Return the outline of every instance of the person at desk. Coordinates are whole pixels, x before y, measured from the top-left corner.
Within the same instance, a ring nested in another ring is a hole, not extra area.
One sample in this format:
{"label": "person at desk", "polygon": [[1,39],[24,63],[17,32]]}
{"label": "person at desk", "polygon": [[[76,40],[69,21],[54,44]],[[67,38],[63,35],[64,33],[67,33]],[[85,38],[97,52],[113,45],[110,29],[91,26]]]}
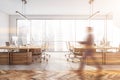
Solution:
{"label": "person at desk", "polygon": [[80,69],[80,73],[84,74],[83,73],[83,69],[85,65],[85,60],[88,58],[86,57],[90,57],[94,62],[99,72],[103,69],[102,68],[96,60],[97,59],[93,56],[94,54],[93,55],[94,51],[94,47],[93,49],[94,43],[94,38],[92,32],[93,31],[92,27],[87,27],[87,36],[85,41],[82,41],[78,43],[85,45],[83,46],[85,46],[85,50],[82,58],[82,61],[81,61],[79,69]]}

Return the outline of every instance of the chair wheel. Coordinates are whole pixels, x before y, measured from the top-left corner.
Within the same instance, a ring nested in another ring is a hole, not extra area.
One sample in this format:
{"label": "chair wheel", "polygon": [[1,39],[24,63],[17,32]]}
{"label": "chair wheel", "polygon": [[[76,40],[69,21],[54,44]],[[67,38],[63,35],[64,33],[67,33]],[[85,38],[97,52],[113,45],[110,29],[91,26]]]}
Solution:
{"label": "chair wheel", "polygon": [[66,60],[69,61],[69,59]]}
{"label": "chair wheel", "polygon": [[45,57],[42,59],[45,60]]}
{"label": "chair wheel", "polygon": [[42,62],[41,60],[40,63]]}
{"label": "chair wheel", "polygon": [[66,54],[65,57],[67,56]]}
{"label": "chair wheel", "polygon": [[72,62],[74,63],[73,59]]}
{"label": "chair wheel", "polygon": [[45,60],[48,62],[48,59]]}

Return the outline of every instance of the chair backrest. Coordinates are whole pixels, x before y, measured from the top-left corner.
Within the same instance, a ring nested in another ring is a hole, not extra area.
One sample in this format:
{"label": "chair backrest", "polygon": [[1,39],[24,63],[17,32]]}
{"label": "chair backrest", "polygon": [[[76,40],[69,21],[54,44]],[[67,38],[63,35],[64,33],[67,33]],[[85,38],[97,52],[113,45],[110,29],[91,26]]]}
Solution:
{"label": "chair backrest", "polygon": [[73,50],[73,47],[70,42],[67,42],[67,46],[68,50],[71,50],[69,51]]}

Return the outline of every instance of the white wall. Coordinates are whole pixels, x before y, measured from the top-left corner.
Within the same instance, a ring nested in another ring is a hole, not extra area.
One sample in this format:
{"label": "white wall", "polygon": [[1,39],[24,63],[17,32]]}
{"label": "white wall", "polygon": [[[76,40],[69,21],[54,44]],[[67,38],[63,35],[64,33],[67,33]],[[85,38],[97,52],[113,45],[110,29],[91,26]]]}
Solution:
{"label": "white wall", "polygon": [[1,11],[0,12],[0,45],[4,45],[6,41],[9,41],[9,15],[8,14]]}

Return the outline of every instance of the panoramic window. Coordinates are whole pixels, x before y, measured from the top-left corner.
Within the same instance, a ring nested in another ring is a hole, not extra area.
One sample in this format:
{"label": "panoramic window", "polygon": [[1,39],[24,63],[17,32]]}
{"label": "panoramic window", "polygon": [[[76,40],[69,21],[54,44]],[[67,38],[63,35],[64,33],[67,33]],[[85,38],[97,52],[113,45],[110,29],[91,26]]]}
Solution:
{"label": "panoramic window", "polygon": [[[24,20],[17,20],[17,32],[19,40],[19,44],[26,45],[24,44],[28,44],[41,45],[42,42],[46,42],[49,43],[49,49],[55,51],[67,51],[66,42],[71,41],[71,42],[82,41],[85,39],[86,31],[86,27],[90,25],[88,25],[88,20],[32,20],[28,21]],[[105,20],[92,20],[90,26],[93,27],[94,31],[94,33],[95,41],[96,45],[101,45],[101,42],[105,42],[104,41],[107,40],[106,43],[109,43],[106,45],[113,46],[119,46],[120,40],[119,41],[119,36],[120,32],[118,31],[117,27],[115,27],[112,21],[113,20],[108,20],[106,24]]]}

